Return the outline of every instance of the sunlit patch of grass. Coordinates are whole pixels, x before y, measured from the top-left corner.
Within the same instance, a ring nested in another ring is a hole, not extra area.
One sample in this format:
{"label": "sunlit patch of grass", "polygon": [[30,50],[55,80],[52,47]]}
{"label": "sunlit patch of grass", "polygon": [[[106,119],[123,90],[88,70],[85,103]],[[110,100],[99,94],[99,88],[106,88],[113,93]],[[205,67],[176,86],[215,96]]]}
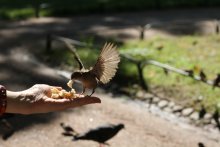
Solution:
{"label": "sunlit patch of grass", "polygon": [[22,19],[29,18],[34,16],[34,12],[33,8],[25,8],[19,9],[21,8],[17,9],[9,9],[9,10],[2,8],[0,11],[0,18],[14,20],[18,19]]}
{"label": "sunlit patch of grass", "polygon": [[[196,66],[201,69],[206,73],[209,80],[213,80],[216,76],[217,73],[220,73],[220,53],[219,46],[220,36],[216,35],[209,36],[186,36],[175,38],[155,37],[151,39],[144,41],[135,41],[126,43],[121,49],[123,53],[134,54],[135,57],[141,56],[142,59],[153,59],[166,64],[182,69],[192,69]],[[180,103],[188,105],[194,104],[194,100],[199,97],[203,97],[204,99],[203,103],[208,109],[212,110],[216,103],[220,103],[220,89],[218,88],[212,89],[212,86],[207,85],[203,83],[195,81],[189,77],[185,77],[176,73],[171,73],[171,72],[167,75],[165,75],[163,69],[152,65],[147,65],[144,71],[144,75],[152,91],[156,92],[161,95],[167,98],[170,98]],[[140,55],[135,52],[136,48],[139,48]]]}

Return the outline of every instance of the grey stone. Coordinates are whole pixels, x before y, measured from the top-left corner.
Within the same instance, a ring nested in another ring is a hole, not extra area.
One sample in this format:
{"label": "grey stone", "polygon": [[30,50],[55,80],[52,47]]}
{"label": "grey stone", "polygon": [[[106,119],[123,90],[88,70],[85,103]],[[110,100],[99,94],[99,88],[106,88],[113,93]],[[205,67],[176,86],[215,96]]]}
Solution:
{"label": "grey stone", "polygon": [[151,104],[149,107],[150,112],[153,112],[156,107],[156,105],[155,104]]}
{"label": "grey stone", "polygon": [[158,103],[160,100],[161,99],[157,97],[153,97],[152,103],[153,102],[154,103]]}
{"label": "grey stone", "polygon": [[167,107],[163,109],[164,111],[168,112],[172,112],[172,109],[169,107]]}
{"label": "grey stone", "polygon": [[204,126],[204,124],[201,120],[197,119],[199,120],[194,120],[195,127],[196,126],[200,127]]}
{"label": "grey stone", "polygon": [[175,115],[179,117],[180,115],[181,117],[181,113],[180,112],[176,112]]}
{"label": "grey stone", "polygon": [[201,94],[197,99],[201,102],[204,98]]}
{"label": "grey stone", "polygon": [[145,99],[147,103],[152,104],[153,98],[148,98],[150,99]]}
{"label": "grey stone", "polygon": [[201,121],[204,123],[202,124],[211,124],[211,119],[205,119]]}
{"label": "grey stone", "polygon": [[193,108],[186,108],[182,110],[182,115],[184,116],[188,116],[192,114],[194,110]]}
{"label": "grey stone", "polygon": [[204,119],[207,120],[211,120],[212,119],[212,115],[210,113],[206,113],[204,116]]}
{"label": "grey stone", "polygon": [[150,99],[154,97],[152,94],[148,93],[144,93],[143,97],[145,98],[143,99]]}
{"label": "grey stone", "polygon": [[145,103],[145,105],[148,109],[150,106],[150,104],[149,103]]}
{"label": "grey stone", "polygon": [[199,113],[198,112],[194,112],[190,115],[190,119],[194,120],[195,121],[199,119]]}
{"label": "grey stone", "polygon": [[174,107],[173,105],[173,111],[174,113],[179,112],[181,112],[183,108],[183,107],[179,105],[175,105]]}
{"label": "grey stone", "polygon": [[136,93],[136,97],[141,98],[145,97],[144,96],[144,92],[140,90]]}
{"label": "grey stone", "polygon": [[211,119],[211,124],[216,125],[216,121],[213,119]]}
{"label": "grey stone", "polygon": [[175,103],[171,101],[170,103],[169,101],[168,107],[173,108],[175,105]]}
{"label": "grey stone", "polygon": [[203,128],[206,130],[210,130],[214,127],[213,126],[212,124],[207,124],[209,125],[205,125]]}
{"label": "grey stone", "polygon": [[161,109],[165,108],[168,104],[168,101],[164,100],[161,100],[158,104],[158,105]]}

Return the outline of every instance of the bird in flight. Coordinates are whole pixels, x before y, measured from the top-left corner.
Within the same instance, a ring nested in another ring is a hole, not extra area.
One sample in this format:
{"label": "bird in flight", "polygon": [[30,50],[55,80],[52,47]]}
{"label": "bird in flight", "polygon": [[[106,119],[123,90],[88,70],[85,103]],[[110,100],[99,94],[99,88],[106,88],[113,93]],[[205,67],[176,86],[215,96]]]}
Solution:
{"label": "bird in flight", "polygon": [[100,54],[97,60],[95,65],[89,69],[86,69],[81,61],[79,57],[75,51],[75,58],[79,64],[80,69],[73,72],[71,76],[71,81],[72,81],[71,85],[73,82],[73,81],[77,80],[81,82],[83,86],[83,89],[82,94],[84,93],[86,88],[91,89],[92,89],[92,92],[90,96],[95,92],[95,90],[99,83],[105,84],[107,83],[114,77],[118,67],[118,63],[120,62],[119,52],[117,50],[115,45],[111,43],[105,43],[105,44],[101,50]]}

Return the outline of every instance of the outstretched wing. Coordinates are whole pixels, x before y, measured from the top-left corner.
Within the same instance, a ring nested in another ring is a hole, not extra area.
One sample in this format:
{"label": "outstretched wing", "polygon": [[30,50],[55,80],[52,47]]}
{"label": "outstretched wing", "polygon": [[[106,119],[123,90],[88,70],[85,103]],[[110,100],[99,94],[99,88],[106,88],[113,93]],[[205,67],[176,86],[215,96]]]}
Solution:
{"label": "outstretched wing", "polygon": [[104,47],[102,49],[97,61],[95,65],[92,69],[91,72],[96,75],[96,76],[101,83],[105,84],[109,82],[112,79],[116,72],[117,67],[118,69],[118,64],[120,61],[120,59],[118,51],[116,50],[116,46],[110,43],[105,43]]}
{"label": "outstretched wing", "polygon": [[79,68],[80,70],[85,69],[81,60],[78,54],[77,53],[76,48],[69,42],[67,41],[69,40],[64,40],[64,42],[69,49],[71,50],[74,55],[75,60],[78,62],[79,66]]}

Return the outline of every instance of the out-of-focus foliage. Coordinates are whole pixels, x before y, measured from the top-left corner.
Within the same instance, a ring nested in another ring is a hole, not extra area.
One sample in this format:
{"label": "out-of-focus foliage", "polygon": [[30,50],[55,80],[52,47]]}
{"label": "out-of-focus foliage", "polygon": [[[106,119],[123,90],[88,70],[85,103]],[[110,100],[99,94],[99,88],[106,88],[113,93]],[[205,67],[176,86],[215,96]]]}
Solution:
{"label": "out-of-focus foliage", "polygon": [[34,16],[34,10],[38,5],[40,8],[40,15],[47,16],[64,16],[76,14],[84,14],[93,13],[110,12],[133,11],[142,10],[157,9],[176,8],[183,7],[187,8],[194,7],[203,7],[220,6],[220,0],[208,0],[210,1],[204,0],[166,0],[61,0],[63,1],[57,0],[37,0],[33,1],[27,0],[0,0],[0,18],[10,19],[25,18],[32,16]]}

